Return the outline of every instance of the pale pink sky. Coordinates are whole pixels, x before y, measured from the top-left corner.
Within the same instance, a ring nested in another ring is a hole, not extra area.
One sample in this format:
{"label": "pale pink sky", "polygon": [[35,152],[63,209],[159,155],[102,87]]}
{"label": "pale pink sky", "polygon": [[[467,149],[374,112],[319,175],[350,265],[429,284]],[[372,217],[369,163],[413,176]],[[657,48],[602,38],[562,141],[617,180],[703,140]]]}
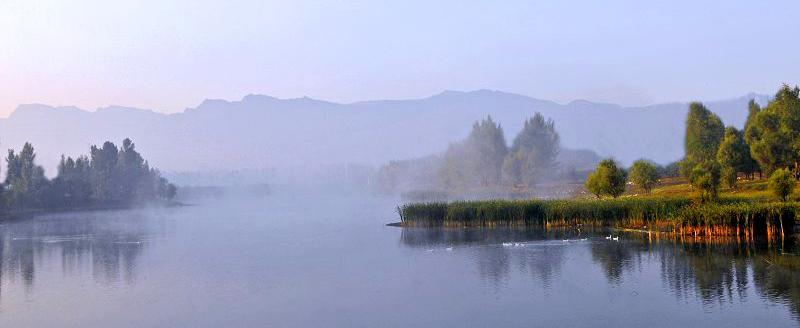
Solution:
{"label": "pale pink sky", "polygon": [[0,3],[0,117],[5,117],[20,103],[74,105],[90,110],[114,104],[173,112],[198,105],[205,98],[239,99],[246,94],[259,93],[285,98],[306,96],[340,102],[372,99],[425,97],[447,89],[460,90],[495,89],[563,102],[579,98],[638,106],[658,102],[735,97],[751,91],[771,93],[783,82],[794,84],[800,80],[799,43],[791,41],[800,29],[800,3],[793,1],[675,1],[655,3],[638,1],[523,1],[519,0],[373,1],[165,1],[5,0]]}

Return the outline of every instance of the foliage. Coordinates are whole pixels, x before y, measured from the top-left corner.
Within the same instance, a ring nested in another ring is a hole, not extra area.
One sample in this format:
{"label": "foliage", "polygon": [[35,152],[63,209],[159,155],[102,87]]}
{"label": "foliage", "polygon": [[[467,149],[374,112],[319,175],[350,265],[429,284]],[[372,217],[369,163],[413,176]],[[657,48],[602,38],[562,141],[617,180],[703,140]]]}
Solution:
{"label": "foliage", "polygon": [[642,159],[634,162],[630,170],[629,177],[630,181],[643,189],[646,193],[650,193],[653,187],[658,183],[659,173],[656,164],[646,160]]}
{"label": "foliage", "polygon": [[538,111],[533,117],[525,121],[523,128],[513,141],[509,156],[504,161],[509,164],[504,165],[504,174],[511,179],[511,184],[522,184],[531,185],[533,181],[541,179],[552,173],[557,165],[556,159],[560,150],[560,138],[552,119],[546,120]]}
{"label": "foliage", "polygon": [[686,129],[684,145],[686,157],[697,163],[701,163],[714,160],[724,133],[724,126],[718,116],[710,111],[701,103],[697,102],[692,102],[689,107],[689,111],[686,123]]}
{"label": "foliage", "polygon": [[[478,187],[511,186],[531,186],[552,177],[564,177],[564,171],[558,157],[561,153],[560,139],[553,120],[544,118],[539,112],[524,122],[523,128],[514,139],[510,148],[506,144],[502,127],[489,116],[482,120],[474,123],[468,137],[464,140],[450,144],[442,156],[437,155],[410,161],[396,161],[380,167],[379,184],[385,190],[389,191],[407,186],[443,189],[466,189]],[[569,151],[568,160],[579,164],[589,162],[591,167],[597,163],[595,152],[586,150]]]}
{"label": "foliage", "polygon": [[597,198],[600,199],[604,192],[603,189],[602,177],[596,172],[591,172],[588,176],[584,184],[585,188],[590,192]]}
{"label": "foliage", "polygon": [[7,174],[5,184],[8,191],[7,200],[10,208],[15,208],[24,205],[40,206],[43,194],[48,182],[44,175],[43,168],[35,164],[35,153],[34,149],[30,143],[25,143],[22,150],[19,153],[9,150],[7,158]]}
{"label": "foliage", "polygon": [[716,161],[720,164],[723,179],[730,188],[735,187],[738,173],[750,173],[754,167],[749,148],[745,142],[742,132],[731,126],[725,130],[725,135],[716,154]]}
{"label": "foliage", "polygon": [[773,195],[782,201],[786,201],[788,196],[792,193],[797,182],[790,172],[786,169],[778,169],[772,173],[769,179],[769,188]]}
{"label": "foliage", "polygon": [[689,180],[690,180],[690,176],[692,172],[696,167],[698,163],[690,157],[687,156],[676,164],[679,166],[679,170],[680,176],[681,176]]}
{"label": "foliage", "polygon": [[680,167],[679,162],[672,162],[663,167],[661,166],[658,167],[658,171],[659,176],[664,177],[668,177],[672,178],[679,177],[680,175]]}
{"label": "foliage", "polygon": [[7,160],[7,175],[3,188],[8,190],[9,197],[5,197],[5,203],[10,208],[16,210],[51,208],[71,208],[94,205],[125,205],[137,202],[160,200],[170,200],[176,196],[177,188],[162,177],[157,170],[150,168],[148,164],[135,149],[134,145],[129,139],[125,139],[121,151],[111,142],[105,142],[102,148],[94,146],[90,147],[90,157],[80,156],[75,159],[63,156],[58,166],[58,175],[50,181],[45,177],[43,168],[35,164],[36,155],[33,146],[27,142],[19,153],[9,149]]}
{"label": "foliage", "polygon": [[761,170],[757,161],[753,156],[749,145],[754,141],[752,137],[757,136],[758,134],[758,129],[755,123],[756,117],[761,110],[761,108],[757,102],[752,98],[748,103],[748,115],[745,123],[744,130],[741,131],[749,152],[750,152],[750,162],[747,168],[746,172],[752,175],[756,171],[760,172]]}
{"label": "foliage", "polygon": [[515,152],[508,154],[504,161],[502,169],[503,177],[504,181],[512,185],[532,185],[536,182],[535,174],[536,170],[535,159],[532,153],[528,152],[527,148],[521,148]]}
{"label": "foliage", "polygon": [[480,122],[475,122],[468,138],[463,142],[452,144],[445,153],[443,165],[439,173],[440,178],[446,187],[471,186],[477,185],[484,186],[491,186],[499,184],[503,162],[508,151],[502,127],[489,116]]}
{"label": "foliage", "polygon": [[690,175],[690,183],[696,188],[700,189],[702,201],[714,201],[717,197],[720,184],[721,173],[720,166],[715,162],[708,162],[706,163],[697,165]]}
{"label": "foliage", "polygon": [[800,173],[799,169],[800,155],[800,91],[798,87],[791,88],[787,85],[783,85],[774,98],[766,107],[760,110],[752,109],[748,120],[745,136],[753,158],[757,161],[759,166],[768,174],[780,168],[793,167],[796,178]]}
{"label": "foliage", "polygon": [[616,162],[612,159],[603,159],[598,165],[595,171],[588,176],[585,186],[592,193],[599,198],[603,195],[609,195],[613,197],[618,197],[624,192],[626,179],[626,172],[621,168],[617,166]]}

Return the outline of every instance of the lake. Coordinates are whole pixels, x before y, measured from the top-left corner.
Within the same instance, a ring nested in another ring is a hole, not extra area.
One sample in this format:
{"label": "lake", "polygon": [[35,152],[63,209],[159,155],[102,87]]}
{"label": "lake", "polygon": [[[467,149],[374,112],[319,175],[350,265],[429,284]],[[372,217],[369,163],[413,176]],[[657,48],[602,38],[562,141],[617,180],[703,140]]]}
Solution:
{"label": "lake", "polygon": [[0,225],[0,327],[594,327],[603,326],[626,327],[795,327],[800,321],[800,260],[794,238],[781,243],[738,244],[721,241],[695,241],[653,238],[647,235],[611,233],[620,240],[606,239],[606,231],[519,229],[407,229],[384,226],[398,220],[395,210],[400,198],[342,192],[276,192],[265,197],[204,199],[193,206],[47,214]]}

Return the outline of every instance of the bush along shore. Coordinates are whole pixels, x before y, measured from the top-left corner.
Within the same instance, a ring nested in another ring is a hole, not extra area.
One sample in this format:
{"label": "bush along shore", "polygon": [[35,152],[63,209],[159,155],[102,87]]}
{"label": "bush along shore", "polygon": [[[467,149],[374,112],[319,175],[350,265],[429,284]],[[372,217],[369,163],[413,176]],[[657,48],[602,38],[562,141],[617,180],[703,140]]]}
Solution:
{"label": "bush along shore", "polygon": [[401,219],[400,225],[406,227],[528,226],[559,227],[584,225],[634,229],[700,236],[755,236],[759,235],[773,236],[793,233],[799,204],[795,202],[779,203],[767,203],[735,198],[725,198],[711,204],[699,204],[688,198],[677,197],[673,198],[632,198],[589,200],[527,200],[519,201],[501,200],[417,203],[403,205],[397,209]]}

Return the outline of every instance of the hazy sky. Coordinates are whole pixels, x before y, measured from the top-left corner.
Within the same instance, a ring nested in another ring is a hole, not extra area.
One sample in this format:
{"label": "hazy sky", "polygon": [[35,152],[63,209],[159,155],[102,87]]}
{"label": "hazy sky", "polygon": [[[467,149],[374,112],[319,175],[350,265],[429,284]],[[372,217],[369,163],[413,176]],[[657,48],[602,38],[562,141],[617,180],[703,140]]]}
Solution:
{"label": "hazy sky", "polygon": [[450,1],[220,1],[176,0],[164,1],[0,0],[0,118],[22,103],[44,103],[54,105],[75,105],[88,109],[118,104],[172,112],[195,106],[206,98],[238,99],[252,92],[285,98],[305,96],[342,102],[375,99],[399,99],[430,96],[443,90],[495,89],[563,102],[578,98],[635,105],[674,100],[719,99],[742,95],[748,91],[774,92],[781,82],[800,83],[800,1],[472,1],[464,0]]}

